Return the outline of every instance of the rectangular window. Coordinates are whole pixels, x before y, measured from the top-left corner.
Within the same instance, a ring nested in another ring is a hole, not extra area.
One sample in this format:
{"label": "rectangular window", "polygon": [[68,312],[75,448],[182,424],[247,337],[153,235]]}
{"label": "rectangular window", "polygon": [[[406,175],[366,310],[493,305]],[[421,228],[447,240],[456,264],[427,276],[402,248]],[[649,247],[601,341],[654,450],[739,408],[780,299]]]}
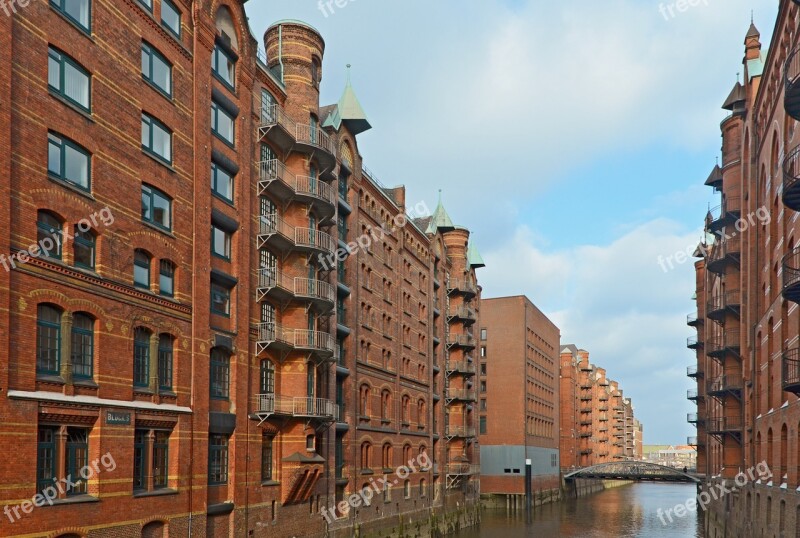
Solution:
{"label": "rectangular window", "polygon": [[173,3],[169,0],[162,0],[161,9],[161,15],[162,25],[168,30],[177,38],[180,40],[181,36],[181,13]]}
{"label": "rectangular window", "polygon": [[50,133],[48,137],[48,171],[51,176],[74,185],[80,189],[88,191],[90,187],[90,155],[87,150],[67,139]]}
{"label": "rectangular window", "polygon": [[166,230],[171,230],[171,200],[163,193],[147,185],[142,185],[142,219],[147,222]]}
{"label": "rectangular window", "polygon": [[484,436],[487,432],[487,417],[482,415],[479,419],[479,433]]}
{"label": "rectangular window", "polygon": [[162,296],[174,297],[174,277],[175,269],[173,264],[166,260],[162,260],[160,263],[159,292]]}
{"label": "rectangular window", "polygon": [[91,89],[91,78],[89,73],[70,57],[50,47],[48,53],[48,85],[51,92],[63,98],[87,112],[91,111],[90,101]]}
{"label": "rectangular window", "polygon": [[212,132],[226,143],[234,146],[235,140],[235,118],[216,103],[212,101],[211,108],[211,122]]}
{"label": "rectangular window", "polygon": [[487,400],[484,398],[483,397],[480,401],[480,410],[482,411],[486,411],[487,409]]}
{"label": "rectangular window", "polygon": [[90,0],[50,0],[50,4],[55,10],[59,12],[89,34],[91,30],[90,22],[91,8],[91,4]]}
{"label": "rectangular window", "polygon": [[71,351],[72,373],[75,378],[84,379],[91,379],[93,376],[93,357],[94,345],[93,320],[84,315],[74,315],[73,322],[71,344]]}
{"label": "rectangular window", "polygon": [[210,375],[210,395],[212,399],[229,399],[230,393],[230,360],[228,356],[217,350],[211,352]]}
{"label": "rectangular window", "polygon": [[209,485],[223,485],[228,483],[228,439],[225,435],[213,434],[209,436],[209,477],[208,481]]}
{"label": "rectangular window", "polygon": [[41,492],[46,488],[54,485],[54,480],[57,476],[56,459],[56,427],[43,426],[38,428],[37,459],[37,491]]}
{"label": "rectangular window", "polygon": [[486,346],[481,346],[480,351],[480,356],[482,357],[486,357]]}
{"label": "rectangular window", "polygon": [[262,437],[262,455],[261,478],[262,481],[269,481],[273,480],[273,437],[265,434]]}
{"label": "rectangular window", "polygon": [[235,62],[226,51],[225,51],[217,44],[212,54],[212,70],[215,76],[232,89],[235,89]]}
{"label": "rectangular window", "polygon": [[168,97],[172,97],[172,66],[163,55],[162,55],[150,45],[143,42],[141,49],[141,66],[143,78],[153,85]]}
{"label": "rectangular window", "polygon": [[147,484],[145,472],[146,458],[145,458],[147,442],[148,430],[136,429],[134,435],[133,469],[134,467],[133,478],[133,491],[146,490]]}
{"label": "rectangular window", "polygon": [[487,375],[487,365],[486,363],[482,363],[480,366],[480,375],[484,375],[483,376]]}
{"label": "rectangular window", "polygon": [[153,489],[162,489],[168,487],[168,472],[169,450],[169,432],[163,431],[155,431],[153,439]]}
{"label": "rectangular window", "polygon": [[88,450],[88,430],[80,428],[67,428],[65,476],[72,479],[67,481],[67,495],[79,495],[87,493],[87,481],[81,477],[81,470],[85,467],[89,465]]}
{"label": "rectangular window", "polygon": [[226,316],[230,316],[230,289],[215,283],[211,283],[211,309],[212,313]]}
{"label": "rectangular window", "polygon": [[142,113],[141,130],[141,141],[143,150],[168,164],[172,165],[172,132],[163,124],[148,114]]}
{"label": "rectangular window", "polygon": [[211,168],[211,187],[214,194],[228,202],[233,203],[234,189],[234,178],[229,172],[219,166],[215,163],[212,163]]}
{"label": "rectangular window", "polygon": [[487,386],[486,381],[480,381],[480,391],[481,393],[485,393],[487,390]]}
{"label": "rectangular window", "polygon": [[487,340],[487,328],[486,330],[485,328],[480,330],[480,339],[483,341]]}
{"label": "rectangular window", "polygon": [[212,240],[212,253],[216,256],[228,260],[231,258],[231,234],[212,224],[211,236]]}
{"label": "rectangular window", "polygon": [[[62,246],[63,240],[62,223],[52,214],[45,211],[39,211],[37,219],[37,241],[44,255],[59,260],[62,258]],[[44,248],[45,243],[51,245],[49,250]]]}
{"label": "rectangular window", "polygon": [[73,245],[74,249],[74,262],[77,267],[82,267],[91,270],[95,270],[95,237],[90,231],[82,232],[76,226]]}

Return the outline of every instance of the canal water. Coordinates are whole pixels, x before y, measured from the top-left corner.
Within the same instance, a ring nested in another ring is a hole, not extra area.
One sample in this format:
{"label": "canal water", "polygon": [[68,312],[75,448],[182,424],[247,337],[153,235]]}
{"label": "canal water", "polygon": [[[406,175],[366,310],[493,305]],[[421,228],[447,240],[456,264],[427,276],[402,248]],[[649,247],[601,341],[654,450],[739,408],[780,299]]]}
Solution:
{"label": "canal water", "polygon": [[582,498],[543,506],[532,510],[530,521],[526,520],[525,511],[518,515],[508,515],[503,510],[483,510],[481,527],[457,534],[458,538],[511,538],[534,537],[625,538],[703,538],[702,516],[695,512],[690,512],[682,518],[673,517],[671,522],[667,516],[659,517],[659,508],[662,514],[696,496],[695,485],[679,484],[636,483],[611,489]]}

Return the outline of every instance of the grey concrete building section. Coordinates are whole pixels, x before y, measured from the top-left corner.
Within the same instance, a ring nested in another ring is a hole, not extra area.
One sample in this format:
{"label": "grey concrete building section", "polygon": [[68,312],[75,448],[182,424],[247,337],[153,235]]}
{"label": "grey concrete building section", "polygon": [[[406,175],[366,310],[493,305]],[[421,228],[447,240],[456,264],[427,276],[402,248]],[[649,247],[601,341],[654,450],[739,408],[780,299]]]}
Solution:
{"label": "grey concrete building section", "polygon": [[481,476],[497,475],[504,476],[511,476],[515,475],[524,476],[525,470],[525,460],[529,457],[532,461],[532,476],[549,475],[558,474],[559,468],[558,450],[536,447],[527,447],[527,457],[523,445],[512,445],[490,446],[482,445],[480,448]]}

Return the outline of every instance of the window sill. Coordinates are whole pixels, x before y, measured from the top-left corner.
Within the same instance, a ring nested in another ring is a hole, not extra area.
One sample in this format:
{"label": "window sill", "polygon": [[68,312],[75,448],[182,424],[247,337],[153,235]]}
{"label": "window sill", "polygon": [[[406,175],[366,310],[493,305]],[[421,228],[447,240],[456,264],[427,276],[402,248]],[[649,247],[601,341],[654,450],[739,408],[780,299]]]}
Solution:
{"label": "window sill", "polygon": [[151,389],[144,387],[134,387],[133,391],[135,395],[142,395],[151,396],[155,394],[155,392]]}
{"label": "window sill", "polygon": [[261,484],[262,487],[268,487],[279,486],[281,482],[273,480],[268,480],[266,481],[262,481]]}
{"label": "window sill", "polygon": [[169,103],[174,104],[173,96],[169,94],[164,90],[158,86],[153,82],[149,80],[142,73],[142,79],[145,84],[154,90],[162,97],[168,101]]}
{"label": "window sill", "polygon": [[169,488],[163,488],[161,489],[156,489],[148,491],[134,492],[133,497],[135,499],[139,498],[143,498],[163,496],[176,495],[179,493],[177,490]]}
{"label": "window sill", "polygon": [[177,398],[177,393],[171,390],[161,389],[159,391],[159,395],[163,397]]}
{"label": "window sill", "polygon": [[373,475],[374,473],[374,471],[370,469],[362,469],[361,471],[361,475]]}
{"label": "window sill", "polygon": [[[52,506],[63,505],[79,504],[86,503],[93,503],[101,501],[99,498],[86,494],[84,495],[78,495],[61,499],[56,499],[52,501]],[[50,503],[45,503],[42,507],[49,504]]]}
{"label": "window sill", "polygon": [[50,384],[65,385],[66,383],[65,379],[61,375],[43,374],[37,374],[36,379],[37,382],[47,383]]}
{"label": "window sill", "polygon": [[81,35],[89,40],[93,43],[97,43],[91,33],[91,30],[88,30],[70,18],[64,13],[51,5],[51,10],[61,17],[64,20],[79,31]]}
{"label": "window sill", "polygon": [[73,386],[88,388],[97,389],[100,387],[94,380],[90,379],[79,379],[77,380],[73,380]]}
{"label": "window sill", "polygon": [[[141,220],[142,224],[159,232],[173,239],[176,239],[176,236],[172,232],[161,227],[151,223],[145,220]],[[169,296],[161,295],[162,297],[169,298]]]}
{"label": "window sill", "polygon": [[220,201],[234,209],[236,208],[236,206],[232,200],[226,198],[212,189],[211,193],[212,193],[213,198],[220,200]]}
{"label": "window sill", "polygon": [[53,182],[72,191],[73,192],[89,199],[93,201],[97,201],[90,192],[74,185],[66,181],[56,177],[48,173],[48,179]]}
{"label": "window sill", "polygon": [[167,161],[163,158],[154,153],[142,145],[142,153],[150,159],[157,163],[171,172],[176,174],[177,170],[174,168],[172,163]]}
{"label": "window sill", "polygon": [[90,111],[88,111],[73,103],[64,97],[50,90],[49,92],[50,96],[61,103],[74,111],[79,114],[85,119],[92,123],[96,123]]}
{"label": "window sill", "polygon": [[235,139],[233,142],[226,139],[219,133],[213,130],[213,127],[211,131],[214,138],[221,142],[225,146],[227,147],[235,153],[237,152],[235,143]]}

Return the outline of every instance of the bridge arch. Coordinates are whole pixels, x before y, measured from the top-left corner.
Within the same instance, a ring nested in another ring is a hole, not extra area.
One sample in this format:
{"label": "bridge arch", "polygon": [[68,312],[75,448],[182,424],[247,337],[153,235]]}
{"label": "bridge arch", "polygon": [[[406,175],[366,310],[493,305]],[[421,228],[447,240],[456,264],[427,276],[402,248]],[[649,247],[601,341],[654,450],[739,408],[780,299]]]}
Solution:
{"label": "bridge arch", "polygon": [[650,481],[685,482],[700,483],[700,479],[692,474],[686,473],[674,468],[653,463],[629,460],[599,464],[575,470],[565,475],[565,480],[573,480],[579,478],[587,478],[617,480]]}

